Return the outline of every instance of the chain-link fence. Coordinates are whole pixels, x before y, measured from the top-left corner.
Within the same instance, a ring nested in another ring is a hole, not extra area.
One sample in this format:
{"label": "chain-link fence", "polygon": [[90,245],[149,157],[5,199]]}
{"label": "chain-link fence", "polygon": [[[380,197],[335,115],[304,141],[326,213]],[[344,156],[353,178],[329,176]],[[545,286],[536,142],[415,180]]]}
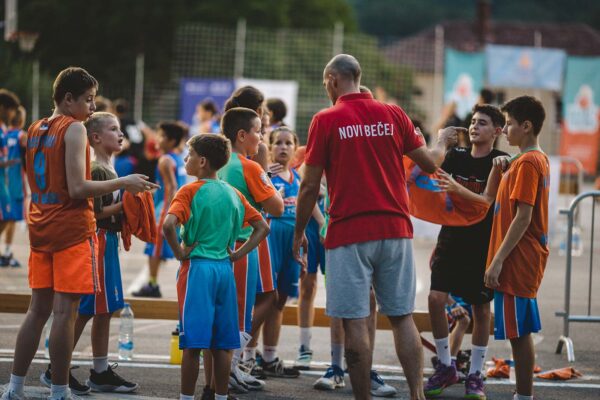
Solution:
{"label": "chain-link fence", "polygon": [[[175,36],[173,56],[169,81],[159,84],[146,79],[144,86],[143,118],[149,125],[163,119],[175,119],[179,117],[179,101],[180,79],[185,78],[247,78],[297,81],[299,90],[298,95],[296,126],[300,138],[305,138],[313,114],[330,104],[322,85],[323,68],[333,55],[343,52],[356,56],[364,70],[362,83],[381,96],[387,96],[386,100],[397,102],[410,112],[419,115],[423,111],[417,109],[413,100],[414,79],[411,69],[390,63],[380,49],[376,38],[362,34],[344,34],[340,25],[331,30],[296,30],[288,29],[272,30],[253,28],[246,29],[244,24],[239,24],[237,29],[200,24],[180,26]],[[102,85],[100,93],[110,98],[124,97],[133,101],[134,95],[133,76],[131,87],[112,87],[109,82]]]}

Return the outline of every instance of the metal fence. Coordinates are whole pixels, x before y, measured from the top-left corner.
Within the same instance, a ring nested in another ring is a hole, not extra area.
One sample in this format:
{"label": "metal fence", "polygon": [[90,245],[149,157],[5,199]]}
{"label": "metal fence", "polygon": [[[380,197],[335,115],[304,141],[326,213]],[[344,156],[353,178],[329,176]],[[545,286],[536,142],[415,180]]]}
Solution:
{"label": "metal fence", "polygon": [[[567,239],[565,289],[564,310],[556,312],[556,316],[563,317],[563,333],[559,340],[556,352],[557,354],[561,353],[563,346],[566,347],[568,362],[574,362],[575,358],[572,338],[570,336],[570,323],[575,322],[600,323],[600,314],[594,315],[592,311],[592,290],[594,263],[595,237],[595,224],[596,208],[600,203],[600,191],[592,191],[583,193],[576,197],[571,203],[568,209],[561,210],[561,214],[567,215]],[[575,222],[575,217],[582,209],[582,201],[591,197],[591,213],[589,216],[591,222],[590,231],[589,264],[586,278],[588,283],[587,300],[584,314],[574,314],[571,308],[571,285],[573,273],[573,233]]]}

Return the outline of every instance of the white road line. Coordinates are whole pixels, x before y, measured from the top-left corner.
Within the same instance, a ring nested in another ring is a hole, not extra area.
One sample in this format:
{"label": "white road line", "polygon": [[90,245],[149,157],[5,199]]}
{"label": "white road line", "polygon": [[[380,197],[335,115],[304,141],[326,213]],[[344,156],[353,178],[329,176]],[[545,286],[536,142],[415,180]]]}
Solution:
{"label": "white road line", "polygon": [[[554,382],[534,381],[534,386],[539,387],[562,388],[592,389],[596,390],[600,389],[600,384],[588,383],[560,382]],[[180,369],[180,365],[176,365],[156,363],[141,363],[124,361],[120,361],[120,366],[126,368],[141,368],[164,369]],[[486,385],[493,385],[508,386],[516,384],[508,380],[504,380],[489,378],[486,381]],[[383,379],[391,381],[406,381],[406,377],[399,375],[380,375]],[[91,361],[72,360],[72,365],[88,366],[93,365]],[[301,374],[309,376],[321,376],[324,371],[301,371]],[[45,364],[49,361],[45,359],[34,359],[31,363],[40,364]],[[0,358],[0,363],[12,363],[12,358]],[[144,399],[139,397],[135,396],[135,399]],[[122,397],[126,399],[131,397]]]}

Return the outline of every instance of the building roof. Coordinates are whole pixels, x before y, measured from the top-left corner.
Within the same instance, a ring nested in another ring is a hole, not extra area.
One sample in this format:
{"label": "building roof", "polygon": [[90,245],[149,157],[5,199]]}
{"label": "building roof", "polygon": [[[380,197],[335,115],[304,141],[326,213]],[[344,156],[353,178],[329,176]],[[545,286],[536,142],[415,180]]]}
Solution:
{"label": "building roof", "polygon": [[[440,24],[444,33],[444,45],[461,51],[471,52],[483,50],[485,44],[492,44],[522,46],[534,46],[538,31],[542,47],[564,49],[569,55],[588,56],[600,56],[600,32],[583,23],[540,23],[497,21],[490,22],[485,42],[481,38],[480,29],[473,22],[459,21],[446,21]],[[411,66],[416,70],[422,72],[433,72],[435,60],[435,25],[414,35],[391,43],[383,47],[384,54],[393,63]]]}

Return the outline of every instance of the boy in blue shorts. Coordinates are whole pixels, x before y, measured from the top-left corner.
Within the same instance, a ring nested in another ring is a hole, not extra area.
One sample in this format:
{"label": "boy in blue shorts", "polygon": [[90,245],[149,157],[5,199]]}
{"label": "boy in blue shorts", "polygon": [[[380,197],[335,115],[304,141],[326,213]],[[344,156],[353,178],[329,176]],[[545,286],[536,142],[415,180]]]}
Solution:
{"label": "boy in blue shorts", "polygon": [[179,151],[180,144],[183,138],[187,136],[187,128],[176,122],[162,122],[158,124],[157,145],[162,155],[159,157],[156,175],[157,183],[160,187],[154,194],[154,200],[157,225],[157,238],[155,243],[148,243],[144,253],[149,256],[149,282],[132,295],[138,297],[153,297],[158,298],[162,297],[157,281],[158,271],[162,261],[174,258],[173,252],[162,234],[162,227],[169,206],[177,190],[186,183],[186,177],[183,158]]}
{"label": "boy in blue shorts", "polygon": [[5,234],[5,248],[2,256],[0,256],[0,266],[6,266],[19,267],[22,265],[13,257],[12,246],[16,222],[23,220],[25,191],[24,180],[24,171],[22,162],[23,156],[23,151],[26,145],[27,135],[23,129],[26,117],[26,112],[23,106],[20,106],[11,122],[9,129],[6,131],[2,139],[6,149],[6,162],[11,164],[1,170],[0,179],[6,181],[7,195],[7,203],[6,212],[4,218],[7,223]]}
{"label": "boy in blue shorts", "polygon": [[[258,153],[258,149],[261,142],[261,121],[259,115],[251,109],[240,107],[235,107],[230,109],[224,114],[221,125],[221,131],[230,141],[232,145],[232,150],[229,162],[218,172],[219,178],[230,184],[244,195],[255,209],[262,210],[274,216],[279,216],[283,213],[284,205],[282,197],[274,187],[260,164],[247,158]],[[234,352],[231,371],[231,387],[243,393],[249,389],[259,390],[263,388],[264,383],[241,371],[238,365],[242,350],[251,338],[250,334],[255,328],[255,321],[253,313],[259,278],[259,253],[258,249],[233,263],[237,292],[239,324],[241,347]],[[235,247],[239,246],[247,240],[251,232],[251,228],[245,228],[240,233]]]}
{"label": "boy in blue shorts", "polygon": [[[256,209],[251,206],[241,193],[217,178],[217,171],[228,162],[231,150],[228,140],[219,135],[205,134],[192,137],[188,143],[189,153],[185,160],[186,173],[199,179],[182,187],[174,197],[163,225],[164,234],[177,259],[182,261],[177,280],[177,288],[180,319],[180,346],[183,352],[180,400],[193,400],[199,369],[199,357],[201,349],[211,349],[210,365],[205,365],[211,372],[203,398],[210,398],[213,393],[216,400],[227,399],[232,350],[240,347],[235,280],[231,263],[244,257],[270,232],[268,226]],[[232,250],[244,224],[252,225],[253,231],[246,242]],[[182,243],[178,240],[177,227],[183,225],[181,233]]]}
{"label": "boy in blue shorts", "polygon": [[[113,313],[123,308],[124,302],[119,257],[118,258],[119,233],[122,229],[122,211],[121,192],[117,191],[94,199],[94,213],[96,220],[99,253],[97,266],[99,289],[97,293],[81,297],[77,318],[75,322],[74,348],[77,343],[88,321],[93,318],[91,339],[93,358],[93,367],[90,371],[90,375],[84,386],[72,374],[69,378],[69,388],[77,395],[87,394],[92,390],[99,392],[129,393],[135,391],[139,385],[127,381],[114,372],[108,362],[108,356],[110,321]],[[106,112],[95,112],[85,123],[89,143],[94,150],[95,158],[91,166],[91,176],[93,181],[105,181],[118,178],[111,161],[113,154],[118,153],[122,147],[124,136],[120,129],[119,121],[113,114]],[[51,387],[51,366],[40,377],[42,384]]]}
{"label": "boy in blue shorts", "polygon": [[[531,334],[542,330],[536,297],[544,272],[549,252],[548,245],[548,204],[550,175],[548,158],[541,150],[538,139],[545,117],[545,111],[540,101],[530,96],[521,96],[510,101],[500,108],[507,121],[502,131],[511,145],[519,147],[520,153],[512,158],[500,157],[494,159],[494,163],[483,198],[491,204],[495,199],[493,220],[484,280],[486,286],[495,290],[494,297],[494,308],[495,320],[494,335],[497,340],[510,340],[515,364],[516,380],[515,400],[528,400],[533,398],[533,375],[535,352]],[[480,197],[471,192],[462,190],[449,179],[450,185],[466,198]]]}
{"label": "boy in blue shorts", "polygon": [[[20,106],[20,102],[17,96],[13,93],[5,89],[0,89],[0,155],[2,158],[0,161],[0,231],[1,234],[7,226],[10,212],[10,198],[8,191],[6,176],[4,173],[6,167],[14,164],[14,161],[5,160],[7,151],[4,137],[9,128],[10,124],[17,114]],[[0,260],[0,266],[8,266],[8,264]]]}

